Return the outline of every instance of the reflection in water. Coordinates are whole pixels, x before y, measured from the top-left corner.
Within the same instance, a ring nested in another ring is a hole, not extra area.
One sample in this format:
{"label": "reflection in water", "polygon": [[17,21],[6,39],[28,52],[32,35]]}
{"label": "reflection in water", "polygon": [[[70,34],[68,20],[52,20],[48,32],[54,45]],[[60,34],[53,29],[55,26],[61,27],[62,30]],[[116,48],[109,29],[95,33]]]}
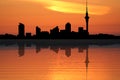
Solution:
{"label": "reflection in water", "polygon": [[[1,55],[0,58],[1,62],[0,71],[0,78],[3,80],[112,80],[111,76],[113,76],[114,80],[118,80],[120,79],[118,75],[120,74],[119,72],[120,70],[119,68],[120,64],[117,62],[119,62],[119,58],[115,55],[119,55],[111,52],[108,54],[108,52],[109,48],[97,49],[91,49],[91,46],[88,44],[82,45],[55,45],[41,45],[41,43],[20,42],[16,43],[5,43],[4,45],[8,47],[9,46],[10,47],[14,46],[16,48],[17,45],[17,51],[15,48],[13,52],[17,55],[18,55],[21,57],[15,57],[17,56],[11,57],[14,56],[9,54],[3,53],[2,55],[2,51],[0,51]],[[4,58],[6,58],[9,57],[11,58],[7,60],[10,60],[10,62],[5,59]],[[5,55],[3,59],[2,58],[3,54],[4,55],[5,54]],[[14,51],[16,50],[17,54]],[[102,50],[103,52],[103,53],[101,52]],[[120,51],[116,52],[119,53],[119,52]],[[103,76],[102,77],[102,78],[99,77]],[[30,50],[33,49],[35,50]],[[29,52],[29,56],[28,54]]]}
{"label": "reflection in water", "polygon": [[59,47],[51,46],[50,49],[54,51],[56,53],[60,52],[59,51]]}
{"label": "reflection in water", "polygon": [[62,47],[59,49],[64,50],[65,50],[65,55],[68,57],[72,56],[71,55],[71,48],[69,47]]}
{"label": "reflection in water", "polygon": [[24,44],[18,44],[18,53],[20,57],[23,56],[24,56],[25,52],[25,48]]}
{"label": "reflection in water", "polygon": [[39,53],[40,51],[41,50],[39,45],[37,43],[36,46],[36,53]]}
{"label": "reflection in water", "polygon": [[88,68],[89,60],[88,51],[88,47],[86,50],[86,58],[85,62],[86,66],[86,80],[87,80]]}
{"label": "reflection in water", "polygon": [[[88,57],[87,56],[88,56],[88,47],[89,45],[81,45],[81,46],[77,46],[75,47],[75,46],[70,46],[70,45],[69,46],[51,46],[49,47],[49,46],[43,46],[44,45],[40,46],[40,44],[37,44],[35,45],[36,46],[36,53],[39,53],[40,52],[41,48],[49,48],[54,51],[55,53],[58,53],[59,52],[59,50],[64,50],[65,51],[65,54],[67,57],[70,57],[71,56],[71,50],[72,48],[78,48],[78,52],[83,52],[84,49],[86,50],[86,60],[85,63],[89,63],[89,61],[87,59]],[[24,56],[25,53],[25,44],[22,43],[18,44],[18,54],[19,54],[19,56],[21,57],[21,56]],[[31,47],[31,46],[27,46],[31,44],[27,44],[26,47]],[[88,61],[88,62],[87,61]]]}
{"label": "reflection in water", "polygon": [[[89,45],[84,45],[76,46],[68,45],[70,46],[65,45],[67,46],[58,46],[60,45],[56,46],[52,46],[44,45],[41,46],[41,45],[37,43],[36,45],[35,43],[36,49],[36,53],[40,53],[41,49],[45,48],[49,49],[48,48],[56,53],[60,52],[58,51],[60,50],[64,50],[65,52],[66,57],[70,57],[72,53],[71,52],[72,49],[74,48],[78,48],[78,52],[81,53],[83,53],[84,49],[86,52],[85,62],[86,68],[86,80],[87,80],[88,66],[89,62],[89,58],[88,53]],[[31,43],[20,43],[16,44],[18,45],[18,51],[19,57],[20,57],[24,56],[25,52],[25,47],[31,47]]]}

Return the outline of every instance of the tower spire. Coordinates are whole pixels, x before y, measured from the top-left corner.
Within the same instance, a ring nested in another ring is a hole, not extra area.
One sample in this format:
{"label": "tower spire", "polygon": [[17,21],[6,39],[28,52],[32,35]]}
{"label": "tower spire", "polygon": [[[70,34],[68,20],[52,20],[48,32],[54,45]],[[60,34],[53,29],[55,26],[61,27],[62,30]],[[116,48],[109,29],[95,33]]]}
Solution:
{"label": "tower spire", "polygon": [[88,0],[86,0],[86,13],[85,17],[86,23],[86,30],[89,35],[88,23],[89,21],[89,17],[88,8]]}

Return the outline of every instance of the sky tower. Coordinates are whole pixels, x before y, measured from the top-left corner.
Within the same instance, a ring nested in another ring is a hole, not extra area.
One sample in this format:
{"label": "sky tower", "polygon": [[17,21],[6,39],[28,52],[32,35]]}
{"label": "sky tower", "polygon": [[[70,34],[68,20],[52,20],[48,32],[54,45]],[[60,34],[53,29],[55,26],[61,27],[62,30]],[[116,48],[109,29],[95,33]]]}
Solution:
{"label": "sky tower", "polygon": [[89,21],[89,20],[88,7],[88,1],[86,0],[86,13],[85,17],[86,25],[86,30],[89,35],[88,25]]}

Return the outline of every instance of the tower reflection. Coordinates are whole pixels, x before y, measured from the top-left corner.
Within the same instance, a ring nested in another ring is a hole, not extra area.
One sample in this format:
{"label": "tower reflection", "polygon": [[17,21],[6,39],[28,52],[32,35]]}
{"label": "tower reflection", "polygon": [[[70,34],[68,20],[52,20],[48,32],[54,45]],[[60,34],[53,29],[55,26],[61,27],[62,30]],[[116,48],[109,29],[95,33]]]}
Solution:
{"label": "tower reflection", "polygon": [[90,48],[86,48],[86,58],[85,62],[86,66],[86,80],[87,80],[88,72],[89,59],[88,50]]}

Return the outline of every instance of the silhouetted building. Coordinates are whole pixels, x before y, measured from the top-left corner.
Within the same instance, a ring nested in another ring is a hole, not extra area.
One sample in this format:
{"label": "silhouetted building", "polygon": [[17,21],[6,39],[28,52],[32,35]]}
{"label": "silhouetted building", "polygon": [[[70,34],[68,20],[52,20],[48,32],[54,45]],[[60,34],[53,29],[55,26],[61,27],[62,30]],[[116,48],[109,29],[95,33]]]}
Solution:
{"label": "silhouetted building", "polygon": [[0,39],[16,39],[16,35],[5,33],[7,34],[1,35],[0,34]]}
{"label": "silhouetted building", "polygon": [[50,35],[52,39],[59,38],[59,29],[57,25],[56,27],[51,30],[50,31]]}
{"label": "silhouetted building", "polygon": [[66,39],[67,38],[66,35],[66,30],[60,30],[59,38],[62,39]]}
{"label": "silhouetted building", "polygon": [[50,36],[48,31],[42,31],[40,35],[40,38],[43,39],[50,39]]}
{"label": "silhouetted building", "polygon": [[71,32],[71,24],[70,23],[66,23],[65,28],[66,32],[69,33]]}
{"label": "silhouetted building", "polygon": [[41,29],[37,26],[36,29],[36,37],[39,38],[40,36]]}
{"label": "silhouetted building", "polygon": [[83,27],[79,27],[78,30],[79,36],[82,37],[83,37],[84,33]]}
{"label": "silhouetted building", "polygon": [[78,30],[78,32],[83,34],[83,27],[79,27]]}
{"label": "silhouetted building", "polygon": [[87,38],[88,37],[88,33],[87,30],[84,30],[83,27],[79,27],[78,29],[78,33],[80,38]]}
{"label": "silhouetted building", "polygon": [[71,37],[72,32],[71,31],[71,24],[70,23],[66,23],[65,26],[65,30],[60,30],[60,35],[59,33],[60,39],[70,39]]}
{"label": "silhouetted building", "polygon": [[25,37],[25,33],[24,24],[20,23],[19,22],[18,29],[18,37],[20,38],[24,38]]}
{"label": "silhouetted building", "polygon": [[51,30],[50,31],[51,34],[59,33],[59,29],[57,25],[56,27]]}
{"label": "silhouetted building", "polygon": [[60,30],[60,33],[64,33],[65,35],[66,31],[67,30]]}
{"label": "silhouetted building", "polygon": [[32,38],[31,33],[26,33],[26,38],[31,38],[31,36]]}

